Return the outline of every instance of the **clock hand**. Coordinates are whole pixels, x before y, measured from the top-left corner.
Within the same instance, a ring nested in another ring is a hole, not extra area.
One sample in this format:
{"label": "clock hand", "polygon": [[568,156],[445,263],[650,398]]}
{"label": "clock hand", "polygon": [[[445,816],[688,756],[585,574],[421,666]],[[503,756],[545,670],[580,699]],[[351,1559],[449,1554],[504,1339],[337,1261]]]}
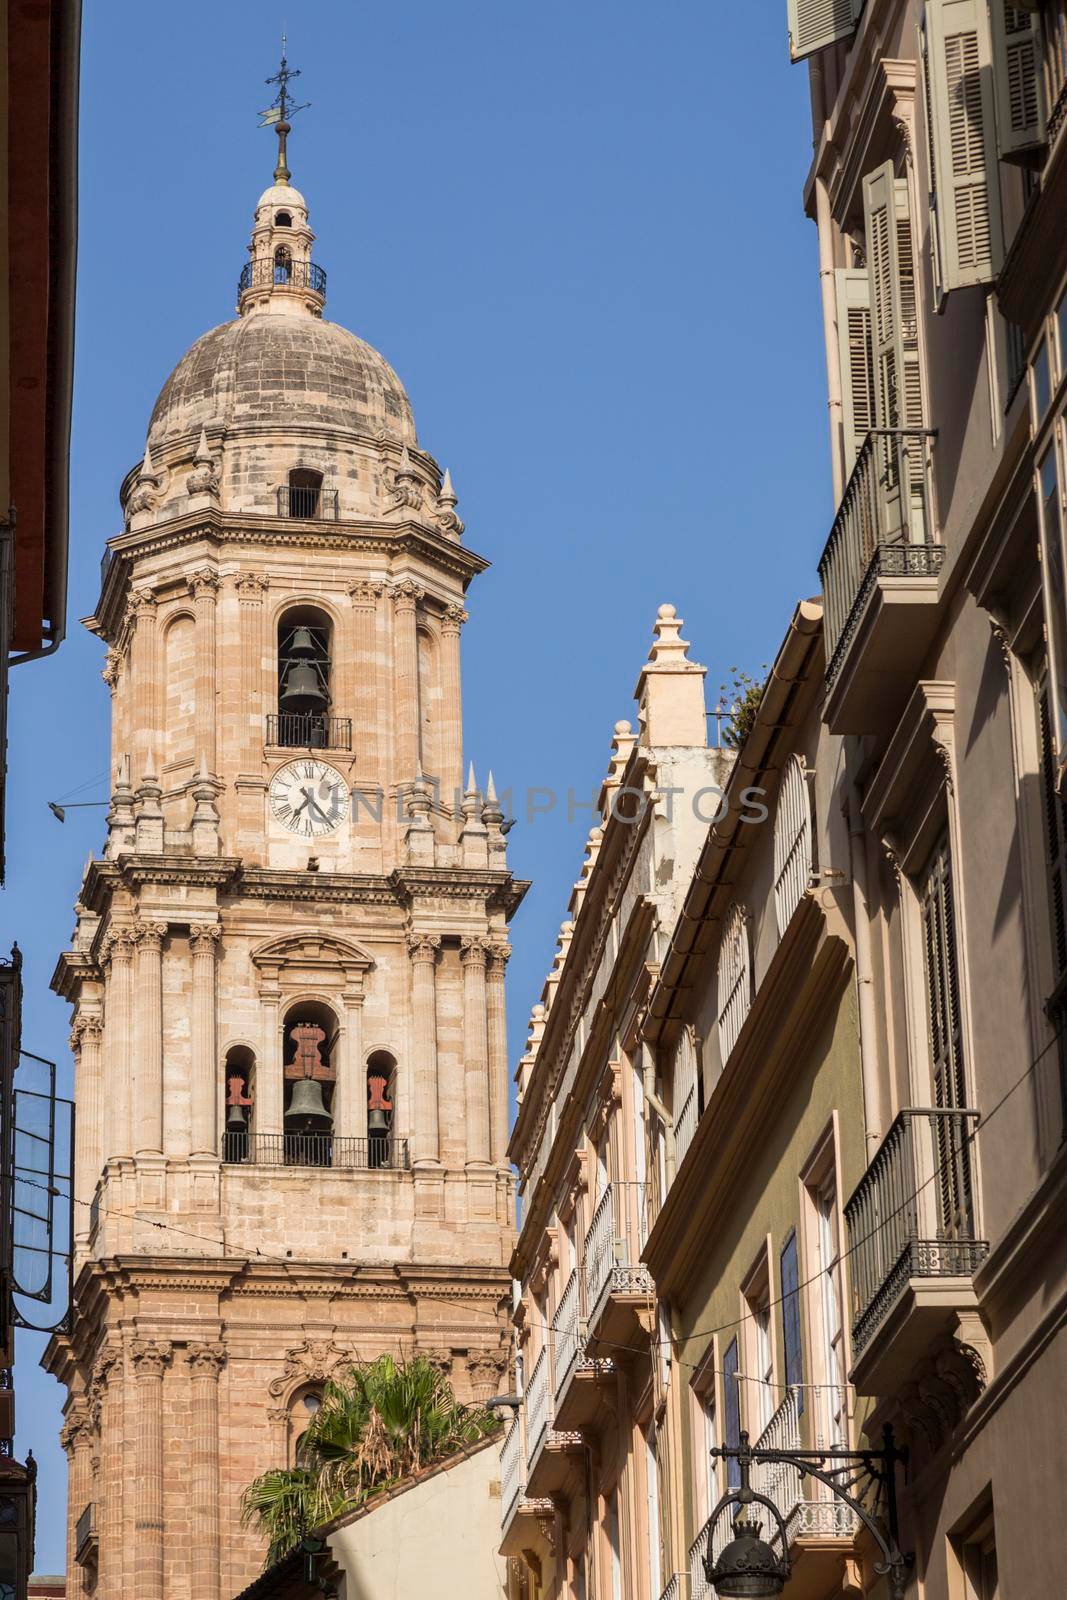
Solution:
{"label": "clock hand", "polygon": [[328,825],[330,825],[331,820],[317,803],[310,789],[304,789],[305,800],[304,804],[308,805],[316,811],[322,820]]}

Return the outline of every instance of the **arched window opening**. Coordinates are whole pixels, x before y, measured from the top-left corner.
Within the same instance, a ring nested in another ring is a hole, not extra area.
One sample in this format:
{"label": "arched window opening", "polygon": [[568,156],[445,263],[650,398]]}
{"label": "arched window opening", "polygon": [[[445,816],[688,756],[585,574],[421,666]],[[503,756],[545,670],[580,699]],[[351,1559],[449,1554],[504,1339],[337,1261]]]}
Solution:
{"label": "arched window opening", "polygon": [[279,227],[283,227],[287,228],[292,226],[292,218],[290,213],[286,211],[278,211],[275,217],[275,225]]}
{"label": "arched window opening", "polygon": [[339,1030],[336,1018],[330,1008],[318,1002],[307,1002],[296,1006],[287,1014],[283,1027],[284,1127],[284,1160],[286,1165],[329,1166],[333,1164],[333,1098],[336,1075],[334,1057]]}
{"label": "arched window opening", "polygon": [[311,1390],[303,1393],[295,1398],[291,1407],[291,1429],[296,1435],[293,1453],[296,1467],[307,1467],[313,1465],[306,1445],[308,1425],[321,1407],[322,1397],[317,1391]]}
{"label": "arched window opening", "polygon": [[367,1161],[368,1167],[375,1170],[392,1165],[393,1129],[395,1109],[396,1061],[388,1052],[378,1051],[369,1056],[367,1068],[367,1114],[368,1142]]}
{"label": "arched window opening", "polygon": [[223,1143],[223,1161],[234,1163],[255,1159],[251,1133],[251,1119],[255,1096],[254,1089],[255,1057],[251,1049],[236,1045],[227,1052],[224,1064],[225,1113]]}
{"label": "arched window opening", "polygon": [[313,469],[300,467],[291,469],[288,475],[288,517],[296,519],[316,519],[321,515],[323,476],[322,472]]}
{"label": "arched window opening", "polygon": [[290,610],[280,619],[278,633],[278,707],[276,743],[281,746],[299,748],[326,748],[329,744],[329,720],[331,669],[331,631],[329,619],[321,612],[309,606]]}
{"label": "arched window opening", "polygon": [[290,252],[287,247],[281,246],[274,253],[274,268],[273,277],[275,285],[284,285],[290,283],[292,276],[292,260]]}
{"label": "arched window opening", "polygon": [[749,1011],[752,997],[752,975],[748,917],[744,907],[735,902],[728,913],[722,934],[717,974],[718,1020],[721,1066],[725,1066]]}

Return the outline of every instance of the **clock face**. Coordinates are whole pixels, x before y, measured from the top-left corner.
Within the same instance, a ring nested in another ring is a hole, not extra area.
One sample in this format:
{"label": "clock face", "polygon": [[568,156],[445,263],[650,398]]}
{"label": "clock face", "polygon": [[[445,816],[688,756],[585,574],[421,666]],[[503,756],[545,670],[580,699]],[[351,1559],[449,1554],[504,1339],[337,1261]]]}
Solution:
{"label": "clock face", "polygon": [[279,769],[271,780],[269,794],[273,815],[292,833],[308,838],[329,834],[336,830],[348,815],[349,797],[344,778],[336,769],[314,758],[302,758]]}

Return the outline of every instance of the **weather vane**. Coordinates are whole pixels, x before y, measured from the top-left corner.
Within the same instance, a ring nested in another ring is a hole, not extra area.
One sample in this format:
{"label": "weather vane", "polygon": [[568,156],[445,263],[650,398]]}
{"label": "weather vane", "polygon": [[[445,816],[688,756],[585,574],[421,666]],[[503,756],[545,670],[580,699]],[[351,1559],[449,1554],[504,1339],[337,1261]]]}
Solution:
{"label": "weather vane", "polygon": [[278,73],[266,80],[268,86],[277,85],[277,93],[270,106],[259,113],[261,119],[259,127],[274,127],[279,141],[278,161],[274,174],[276,183],[287,183],[292,176],[287,164],[286,140],[291,128],[291,118],[309,106],[310,102],[295,105],[289,91],[289,83],[300,74],[300,69],[290,69],[286,58],[287,38],[283,33],[281,61]]}

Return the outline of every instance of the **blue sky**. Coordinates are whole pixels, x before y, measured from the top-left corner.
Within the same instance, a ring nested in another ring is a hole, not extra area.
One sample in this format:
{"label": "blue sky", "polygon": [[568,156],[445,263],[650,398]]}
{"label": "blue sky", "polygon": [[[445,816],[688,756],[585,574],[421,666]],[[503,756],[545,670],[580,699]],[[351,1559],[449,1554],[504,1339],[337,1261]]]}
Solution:
{"label": "blue sky", "polygon": [[[229,317],[256,198],[271,176],[274,136],[255,127],[285,15],[302,97],[314,102],[296,121],[290,152],[295,181],[307,195],[331,292],[328,314],[381,348],[408,386],[422,443],[453,471],[470,544],[494,563],[471,590],[463,660],[467,752],[481,776],[492,765],[499,786],[593,793],[606,767],[613,722],[633,714],[631,696],[659,603],[675,603],[713,694],[734,665],[754,671],[773,655],[796,597],[812,593],[831,512],[815,229],[802,215],[801,193],[811,149],[805,70],[788,65],[785,0],[729,7],[702,0],[391,0],[387,7],[314,0],[287,9],[249,0],[162,6],[90,0],[84,38],[78,345],[74,423],[69,638],[55,660],[13,672],[7,888],[0,897],[4,948],[16,936],[26,955],[25,1048],[58,1059],[69,1083],[67,1007],[47,990],[86,856],[102,842],[102,811],[73,811],[61,829],[45,804],[85,785],[79,800],[105,794],[108,731],[101,648],[76,622],[93,608],[103,540],[118,529],[117,485],[142,451],[149,411],[168,371],[201,331]],[[514,925],[508,996],[513,1059],[548,967],[591,817],[561,808],[510,834],[512,869],[535,883]],[[17,1447],[41,1462],[37,1570],[63,1569],[59,1386],[34,1368],[41,1342],[24,1335],[19,1344]]]}

